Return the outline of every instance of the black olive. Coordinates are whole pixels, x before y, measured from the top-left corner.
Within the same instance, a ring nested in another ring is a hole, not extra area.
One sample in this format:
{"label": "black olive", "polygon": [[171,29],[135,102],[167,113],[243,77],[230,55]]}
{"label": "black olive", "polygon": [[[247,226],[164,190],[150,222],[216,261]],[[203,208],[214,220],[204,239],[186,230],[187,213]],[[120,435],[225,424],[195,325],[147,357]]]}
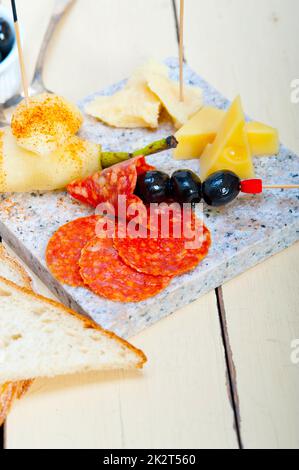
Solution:
{"label": "black olive", "polygon": [[170,182],[170,193],[173,198],[176,202],[183,203],[190,203],[194,204],[200,202],[202,198],[202,186],[200,178],[193,172],[189,170],[177,170],[172,176]]}
{"label": "black olive", "polygon": [[135,193],[142,199],[144,203],[161,203],[167,200],[168,196],[169,183],[170,179],[167,174],[159,171],[150,171],[138,176],[137,184]]}
{"label": "black olive", "polygon": [[0,50],[1,60],[4,60],[12,50],[14,43],[14,34],[11,27],[10,27],[9,23],[2,18],[0,18]]}
{"label": "black olive", "polygon": [[225,205],[231,202],[239,195],[241,182],[239,177],[235,174],[233,172],[224,170],[225,171],[219,171],[213,174],[203,183],[202,187],[202,191],[203,197],[206,203],[211,206],[218,207]]}

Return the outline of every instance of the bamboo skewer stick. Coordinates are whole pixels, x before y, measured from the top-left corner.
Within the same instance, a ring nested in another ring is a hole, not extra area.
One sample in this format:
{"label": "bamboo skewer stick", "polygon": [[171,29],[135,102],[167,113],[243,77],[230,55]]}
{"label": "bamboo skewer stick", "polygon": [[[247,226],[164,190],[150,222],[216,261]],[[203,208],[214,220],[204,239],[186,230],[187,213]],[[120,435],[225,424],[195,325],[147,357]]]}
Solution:
{"label": "bamboo skewer stick", "polygon": [[295,185],[263,185],[263,189],[299,189],[299,183],[298,185],[294,184]]}
{"label": "bamboo skewer stick", "polygon": [[22,46],[19,26],[18,19],[17,10],[15,0],[11,0],[13,15],[15,31],[16,38],[19,56],[19,60],[21,72],[23,90],[25,98],[26,105],[28,106],[29,104],[28,83],[26,71],[24,58]]}
{"label": "bamboo skewer stick", "polygon": [[180,77],[180,101],[183,102],[184,100],[184,73],[183,69],[184,61],[184,9],[185,5],[184,4],[184,0],[180,0],[180,15],[179,36],[179,55]]}

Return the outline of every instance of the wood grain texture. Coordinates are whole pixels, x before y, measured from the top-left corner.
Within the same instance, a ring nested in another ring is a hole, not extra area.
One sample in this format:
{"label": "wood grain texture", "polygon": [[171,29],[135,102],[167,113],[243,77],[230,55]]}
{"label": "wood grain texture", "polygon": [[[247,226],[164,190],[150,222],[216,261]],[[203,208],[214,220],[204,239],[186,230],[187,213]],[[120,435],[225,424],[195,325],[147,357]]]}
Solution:
{"label": "wood grain texture", "polygon": [[211,0],[207,1],[189,0],[186,3],[185,52],[188,63],[200,74],[226,96],[233,99],[237,94],[241,94],[246,112],[252,117],[278,127],[282,141],[298,153],[299,149],[299,104],[291,103],[291,84],[294,79],[299,79],[298,30],[299,4],[298,0],[252,0],[248,1],[232,0]]}
{"label": "wood grain texture", "polygon": [[[237,441],[234,426],[234,417],[230,402],[226,374],[226,368],[215,295],[212,293],[143,333],[131,341],[146,352],[150,360],[144,374],[95,374],[45,381],[37,381],[31,393],[16,405],[7,423],[6,448],[130,448],[138,447],[199,448],[237,448]],[[177,55],[177,41],[172,4],[170,0],[139,0],[133,4],[131,0],[79,0],[66,19],[51,47],[46,74],[46,86],[75,100],[129,75],[133,69],[151,56],[161,59],[171,55]],[[46,25],[45,16],[50,14],[50,1],[44,0],[41,10],[38,0],[28,0],[20,2],[20,11],[26,31],[31,31],[25,49],[32,65],[32,56],[37,53],[36,43],[42,36],[42,31]]]}
{"label": "wood grain texture", "polygon": [[299,340],[299,318],[298,314],[299,296],[299,243],[291,248],[237,278],[224,286],[223,289],[227,326],[236,372],[235,382],[238,392],[241,421],[241,434],[246,448],[299,448],[299,364],[291,363],[292,341]]}
{"label": "wood grain texture", "polygon": [[[210,294],[194,304],[156,325],[134,339],[134,343],[145,350],[151,360],[144,376],[113,374],[83,376],[37,382],[30,394],[16,406],[7,424],[7,447],[66,447],[70,448],[85,447],[237,447],[225,374],[226,370],[215,298]],[[241,438],[245,448],[268,447],[272,448],[299,447],[299,366],[291,363],[291,341],[299,337],[298,312],[298,263],[299,249],[297,245],[223,286],[225,316],[222,320],[235,397],[238,405]],[[185,51],[188,63],[231,99],[240,92],[247,112],[254,117],[279,127],[283,141],[295,150],[299,151],[299,106],[290,102],[291,80],[298,78],[299,58],[297,51],[297,22],[299,6],[297,0],[276,0],[241,2],[237,0],[187,0],[186,6]],[[178,53],[170,0],[137,0],[133,9],[131,0],[102,0],[78,0],[77,5],[64,21],[52,45],[45,75],[47,86],[73,99],[78,99],[130,74],[131,70],[149,56],[161,58]],[[20,17],[26,37],[25,54],[32,70],[38,46],[53,4],[50,0],[19,0]],[[91,22],[86,35],[85,22]]]}
{"label": "wood grain texture", "polygon": [[[223,322],[227,352],[239,415],[241,437],[244,447],[267,447],[274,448],[299,447],[299,368],[290,361],[291,341],[299,337],[298,308],[299,301],[298,280],[299,273],[298,264],[299,244],[223,286]],[[298,126],[299,122],[299,104],[291,102],[291,82],[298,77],[299,59],[297,52],[297,20],[299,12],[299,4],[294,0],[277,0],[241,2],[237,0],[201,2],[189,0],[186,10],[186,60],[227,96],[232,98],[240,92],[247,113],[279,128],[281,139],[298,152],[299,148]]]}
{"label": "wood grain texture", "polygon": [[[45,71],[45,84],[49,89],[61,94],[70,99],[77,100],[129,76],[132,70],[151,57],[162,60],[169,56],[177,56],[176,32],[174,26],[174,19],[170,0],[141,0],[135,1],[119,0],[77,0],[59,26],[55,37],[49,48]],[[19,19],[24,35],[24,50],[28,71],[32,73],[42,37],[54,4],[53,0],[18,0]],[[9,0],[4,0],[4,4],[9,5]]]}
{"label": "wood grain texture", "polygon": [[37,381],[30,394],[15,406],[7,425],[7,448],[14,448],[110,448],[237,448],[237,443],[233,427],[233,417],[225,384],[225,366],[215,302],[215,295],[211,293],[173,316],[155,325],[133,340],[133,344],[143,348],[149,356],[149,363],[143,373],[120,373],[92,374],[45,381]]}

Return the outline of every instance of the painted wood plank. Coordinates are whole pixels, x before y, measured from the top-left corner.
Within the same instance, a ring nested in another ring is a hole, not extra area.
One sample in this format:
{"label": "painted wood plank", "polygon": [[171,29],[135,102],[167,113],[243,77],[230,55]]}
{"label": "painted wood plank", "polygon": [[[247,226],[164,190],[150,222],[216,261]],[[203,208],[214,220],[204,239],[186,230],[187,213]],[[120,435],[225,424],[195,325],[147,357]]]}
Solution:
{"label": "painted wood plank", "polygon": [[[77,0],[63,20],[49,49],[45,73],[45,84],[52,90],[70,99],[77,100],[102,89],[129,76],[135,68],[151,57],[161,60],[177,54],[176,32],[174,26],[174,21],[171,0],[139,0],[134,2],[127,0],[102,0],[98,2],[94,0]],[[24,32],[24,46],[29,72],[32,72],[38,51],[39,45],[49,17],[54,0],[44,0],[40,2],[36,0],[29,0],[25,2],[19,2],[20,18]],[[4,0],[4,4],[10,5],[10,0]]]}
{"label": "painted wood plank", "polygon": [[[6,431],[6,448],[65,447],[69,448],[166,447],[173,448],[210,447],[237,448],[233,417],[226,381],[226,369],[215,297],[212,293],[151,328],[133,340],[136,345],[144,349],[150,360],[144,374],[91,374],[87,376],[61,378],[51,381],[37,381],[30,394],[17,404],[8,421]],[[149,56],[156,56],[159,60],[177,53],[176,35],[171,1],[165,0],[140,0],[134,3],[134,9],[130,0],[105,0],[101,2],[85,1],[78,2],[64,23],[64,27],[53,42],[46,74],[48,86],[71,98],[76,99],[128,75],[132,70]],[[27,28],[31,30],[30,43],[34,44],[37,37],[41,37],[42,23],[39,19],[44,17],[45,11],[49,12],[49,1],[44,0],[46,10],[35,10],[36,2],[28,0],[21,13]],[[87,38],[85,24],[90,24]]]}
{"label": "painted wood plank", "polygon": [[299,363],[296,359],[295,345],[299,346],[299,318],[298,314],[299,296],[299,270],[299,243],[293,247],[278,255],[223,286],[224,303],[226,313],[227,329],[236,371],[235,383],[238,392],[241,417],[241,433],[245,448],[299,448]]}
{"label": "painted wood plank", "polygon": [[7,423],[7,448],[211,448],[235,448],[237,444],[233,428],[233,417],[225,384],[223,348],[219,340],[220,334],[214,293],[211,293],[190,306],[155,325],[133,340],[134,344],[143,348],[149,356],[149,363],[144,372],[137,374],[116,373],[94,374],[36,382],[31,393],[16,405]]}
{"label": "painted wood plank", "polygon": [[189,65],[210,82],[226,96],[233,99],[237,94],[241,94],[246,111],[251,116],[279,128],[282,141],[295,151],[299,151],[299,136],[297,131],[299,126],[299,103],[291,103],[291,84],[295,79],[299,79],[299,60],[297,43],[299,4],[298,0],[269,0],[265,1],[255,0],[246,1],[234,0],[211,0],[207,2],[190,0],[186,2],[186,26],[185,30],[186,42],[185,52]]}
{"label": "painted wood plank", "polygon": [[[299,254],[298,245],[222,287],[227,319],[227,330],[237,375],[236,387],[239,396],[241,417],[241,434],[245,447],[298,447],[299,424],[298,409],[299,376],[297,367],[290,362],[290,344],[293,339],[299,338],[298,314],[298,270],[295,265]],[[299,104],[291,102],[291,82],[298,77],[299,59],[296,50],[297,18],[299,11],[299,4],[294,0],[260,2],[256,0],[249,2],[211,0],[205,4],[190,0],[187,11],[186,44],[186,55],[190,64],[200,71],[218,88],[231,98],[241,92],[246,110],[250,115],[278,127],[283,140],[295,149],[299,148],[298,132],[299,114]],[[192,41],[196,34],[197,41]]]}

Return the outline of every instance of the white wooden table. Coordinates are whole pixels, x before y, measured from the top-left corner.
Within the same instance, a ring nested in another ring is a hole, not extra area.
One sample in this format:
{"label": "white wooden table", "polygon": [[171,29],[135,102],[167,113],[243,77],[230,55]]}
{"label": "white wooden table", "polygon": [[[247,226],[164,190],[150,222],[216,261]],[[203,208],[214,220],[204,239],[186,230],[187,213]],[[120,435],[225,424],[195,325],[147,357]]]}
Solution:
{"label": "white wooden table", "polygon": [[[93,374],[53,380],[38,380],[27,397],[16,405],[6,425],[6,448],[175,448],[299,448],[299,365],[291,362],[291,344],[299,335],[299,249],[296,245],[222,287],[217,293],[212,292],[191,305],[152,327],[131,341],[147,353],[150,361],[143,374],[125,373]],[[231,99],[240,92],[248,114],[278,127],[283,141],[299,153],[299,104],[290,103],[291,81],[299,77],[298,34],[299,0],[186,0],[186,59],[190,65]],[[77,100],[129,75],[134,68],[152,56],[160,59],[177,54],[177,33],[172,0],[79,0],[61,26],[51,47],[45,77],[48,87],[73,100]],[[52,4],[52,0],[19,0],[20,18],[24,30],[27,62],[32,69]],[[38,283],[40,291],[46,289]]]}

